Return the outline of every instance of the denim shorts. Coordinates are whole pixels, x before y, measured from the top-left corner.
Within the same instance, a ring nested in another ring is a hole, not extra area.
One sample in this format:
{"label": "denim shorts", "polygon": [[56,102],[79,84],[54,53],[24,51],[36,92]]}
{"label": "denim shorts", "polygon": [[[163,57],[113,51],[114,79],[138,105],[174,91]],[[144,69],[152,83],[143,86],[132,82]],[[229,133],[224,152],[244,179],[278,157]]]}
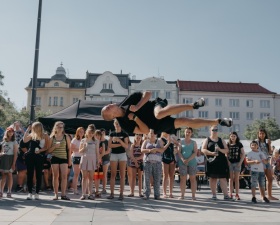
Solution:
{"label": "denim shorts", "polygon": [[265,173],[263,172],[259,172],[251,171],[251,186],[252,188],[256,188],[258,185],[258,183],[260,188],[264,188],[265,186]]}
{"label": "denim shorts", "polygon": [[111,153],[110,161],[114,161],[118,162],[121,161],[125,161],[126,162],[127,161],[127,157],[126,153],[122,153],[118,154]]}
{"label": "denim shorts", "polygon": [[230,163],[229,167],[229,171],[232,172],[240,172],[241,170],[241,166],[238,166],[239,163]]}
{"label": "denim shorts", "polygon": [[272,168],[269,162],[266,164],[264,164],[264,169],[271,169]]}

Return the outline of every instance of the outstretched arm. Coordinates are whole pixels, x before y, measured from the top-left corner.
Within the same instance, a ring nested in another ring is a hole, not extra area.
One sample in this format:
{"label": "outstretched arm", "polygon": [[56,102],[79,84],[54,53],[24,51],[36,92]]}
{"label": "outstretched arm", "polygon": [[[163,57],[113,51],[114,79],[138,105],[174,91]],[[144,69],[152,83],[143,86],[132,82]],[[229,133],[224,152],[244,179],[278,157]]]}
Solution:
{"label": "outstretched arm", "polygon": [[130,111],[135,112],[139,110],[144,104],[148,102],[152,95],[153,94],[149,91],[145,91],[142,96],[142,97],[138,103],[136,104],[138,105],[131,105],[129,109]]}

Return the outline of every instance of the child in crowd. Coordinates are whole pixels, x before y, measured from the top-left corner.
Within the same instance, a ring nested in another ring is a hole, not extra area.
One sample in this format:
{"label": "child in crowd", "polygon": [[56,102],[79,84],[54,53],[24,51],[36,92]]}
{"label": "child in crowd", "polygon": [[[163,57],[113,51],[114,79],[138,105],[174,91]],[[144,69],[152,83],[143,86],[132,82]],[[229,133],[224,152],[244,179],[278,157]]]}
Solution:
{"label": "child in crowd", "polygon": [[99,141],[99,148],[98,147],[97,151],[99,150],[99,157],[97,167],[94,173],[94,177],[95,191],[95,197],[99,198],[101,197],[101,193],[99,192],[100,180],[104,179],[103,178],[103,172],[102,167],[101,158],[105,153],[105,144],[100,142],[101,141],[102,133],[100,130],[96,130],[94,134],[95,139]]}
{"label": "child in crowd", "polygon": [[99,141],[94,137],[95,127],[93,124],[89,125],[85,133],[85,138],[81,140],[80,149],[79,147],[79,152],[82,153],[81,159],[80,166],[82,173],[82,195],[80,199],[82,200],[86,199],[86,195],[87,191],[89,192],[88,199],[93,200],[95,199],[92,192],[93,186],[93,177],[95,169],[97,168],[99,156]]}
{"label": "child in crowd", "polygon": [[255,195],[257,184],[259,184],[259,189],[264,202],[268,203],[270,202],[266,196],[265,195],[265,181],[264,164],[267,164],[267,162],[265,154],[261,151],[259,151],[258,141],[253,141],[250,143],[250,147],[252,151],[249,152],[247,156],[247,162],[251,167],[251,181],[252,201],[253,203],[257,203],[257,201]]}

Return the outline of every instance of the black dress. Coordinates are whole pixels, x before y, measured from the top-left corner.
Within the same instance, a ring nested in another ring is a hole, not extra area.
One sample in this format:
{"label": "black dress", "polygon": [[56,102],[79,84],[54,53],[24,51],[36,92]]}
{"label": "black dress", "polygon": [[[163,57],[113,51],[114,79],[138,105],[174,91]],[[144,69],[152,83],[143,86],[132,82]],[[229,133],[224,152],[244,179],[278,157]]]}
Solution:
{"label": "black dress", "polygon": [[[229,169],[227,160],[225,154],[218,152],[218,156],[216,156],[215,160],[211,162],[207,161],[206,170],[206,175],[211,178],[228,178],[229,176]],[[218,144],[219,148],[223,149],[224,148],[223,143],[221,138],[218,138],[218,142],[215,142],[208,137],[207,140],[208,138],[207,150],[212,151],[210,152],[215,152],[215,145]],[[208,156],[207,155],[208,159],[215,157],[213,156]]]}

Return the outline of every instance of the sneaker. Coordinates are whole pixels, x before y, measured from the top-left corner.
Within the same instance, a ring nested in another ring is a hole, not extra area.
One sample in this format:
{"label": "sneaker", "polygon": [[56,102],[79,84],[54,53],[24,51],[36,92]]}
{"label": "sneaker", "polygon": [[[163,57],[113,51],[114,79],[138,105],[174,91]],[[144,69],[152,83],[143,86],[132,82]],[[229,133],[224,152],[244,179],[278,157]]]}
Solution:
{"label": "sneaker", "polygon": [[267,198],[268,197],[264,197],[263,200],[263,202],[267,203],[271,203],[270,202]]}
{"label": "sneaker", "polygon": [[211,199],[213,200],[217,200],[217,199],[216,195],[213,195]]}
{"label": "sneaker", "polygon": [[224,200],[231,200],[233,198],[229,198],[231,197],[227,195],[225,197],[224,195]]}
{"label": "sneaker", "polygon": [[256,197],[253,197],[252,200],[253,203],[257,203]]}
{"label": "sneaker", "polygon": [[33,194],[29,193],[26,199],[28,200],[32,200],[32,195]]}
{"label": "sneaker", "polygon": [[205,105],[205,101],[204,98],[201,98],[199,99],[193,103],[193,109],[197,109],[204,106]]}
{"label": "sneaker", "polygon": [[238,194],[236,194],[235,199],[236,200],[240,200],[240,198]]}
{"label": "sneaker", "polygon": [[103,189],[101,193],[104,194],[108,193],[107,192],[106,189]]}
{"label": "sneaker", "polygon": [[219,124],[222,126],[231,127],[233,123],[232,118],[222,118],[224,119],[219,119]]}
{"label": "sneaker", "polygon": [[17,186],[15,192],[20,193],[20,192],[24,192],[24,188],[20,186]]}
{"label": "sneaker", "polygon": [[34,197],[35,200],[39,200],[39,194],[36,193]]}

